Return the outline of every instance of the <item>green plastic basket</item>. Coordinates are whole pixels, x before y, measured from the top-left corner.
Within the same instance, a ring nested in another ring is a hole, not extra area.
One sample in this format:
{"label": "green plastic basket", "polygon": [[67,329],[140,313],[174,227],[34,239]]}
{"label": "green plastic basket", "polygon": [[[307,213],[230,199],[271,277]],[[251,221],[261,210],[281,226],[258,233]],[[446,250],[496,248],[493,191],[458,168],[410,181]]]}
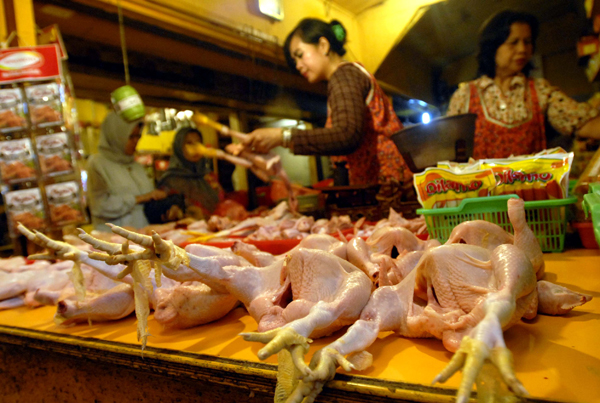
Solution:
{"label": "green plastic basket", "polygon": [[595,237],[598,244],[600,246],[600,183],[593,183],[589,185],[589,189],[588,193],[583,196],[584,201],[583,206],[586,216],[591,215]]}
{"label": "green plastic basket", "polygon": [[[464,199],[458,207],[433,209],[418,209],[416,213],[424,215],[430,237],[436,239],[442,243],[446,242],[455,226],[465,221],[476,220],[483,220],[497,224],[509,233],[514,232],[509,220],[507,210],[507,200],[512,197],[517,198],[517,194],[476,198]],[[525,210],[527,222],[539,241],[542,251],[547,252],[561,252],[564,247],[564,241],[566,229],[566,206],[577,201],[577,197],[572,198],[525,202]]]}

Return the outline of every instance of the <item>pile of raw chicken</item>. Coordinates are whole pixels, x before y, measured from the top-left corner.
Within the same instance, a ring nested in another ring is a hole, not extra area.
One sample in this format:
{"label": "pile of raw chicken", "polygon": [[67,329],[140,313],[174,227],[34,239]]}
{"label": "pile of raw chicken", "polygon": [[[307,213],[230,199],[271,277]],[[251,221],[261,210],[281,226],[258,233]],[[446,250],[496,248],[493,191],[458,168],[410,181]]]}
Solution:
{"label": "pile of raw chicken", "polygon": [[[483,221],[466,222],[456,226],[445,246],[434,240],[420,240],[414,233],[423,225],[394,214],[378,223],[369,233],[347,239],[324,234],[312,234],[303,238],[299,245],[284,255],[275,256],[240,241],[227,250],[191,243],[183,249],[156,233],[144,235],[113,226],[112,230],[124,242],[110,242],[95,238],[81,231],[81,243],[57,242],[20,225],[19,230],[32,241],[46,248],[48,253],[31,256],[36,273],[45,272],[47,281],[25,269],[23,258],[14,258],[3,261],[1,300],[4,307],[18,305],[18,299],[35,304],[57,304],[56,322],[61,324],[120,319],[135,310],[138,320],[138,337],[144,346],[148,335],[147,314],[154,309],[154,318],[167,329],[192,327],[220,319],[241,303],[257,323],[257,332],[240,335],[246,340],[266,344],[257,354],[261,360],[277,353],[280,367],[275,402],[312,402],[340,366],[347,371],[366,369],[373,361],[367,350],[381,331],[395,331],[400,337],[437,337],[455,356],[434,381],[443,382],[460,369],[463,373],[456,401],[466,402],[485,361],[489,361],[498,368],[503,381],[517,396],[528,393],[515,376],[510,352],[504,344],[503,331],[524,318],[531,319],[539,313],[555,315],[566,313],[590,300],[590,296],[575,292],[544,280],[544,259],[537,240],[527,224],[522,199],[509,199],[508,213],[515,232],[513,236],[494,224]],[[345,334],[317,352],[307,365],[305,358],[311,339],[326,336],[346,326]],[[24,295],[9,300],[9,295]]]}
{"label": "pile of raw chicken", "polygon": [[[266,241],[292,239],[300,240],[312,234],[328,234],[337,236],[341,233],[345,235],[351,234],[366,238],[381,225],[399,225],[407,228],[418,235],[426,235],[426,225],[423,217],[408,220],[391,208],[388,218],[378,223],[370,223],[363,220],[353,224],[348,215],[336,216],[329,219],[324,218],[315,220],[312,216],[305,216],[290,210],[287,202],[283,201],[271,210],[264,211],[259,215],[248,217],[248,213],[239,205],[232,204],[226,213],[220,215],[214,214],[207,220],[195,220],[187,218],[180,221],[157,225],[151,225],[138,231],[143,234],[150,235],[155,232],[165,240],[171,241],[178,246],[184,246],[190,243],[204,242],[219,242],[240,240],[245,241]],[[113,236],[100,233],[92,232],[92,236],[106,240],[117,239]],[[243,210],[242,214],[237,209]]]}

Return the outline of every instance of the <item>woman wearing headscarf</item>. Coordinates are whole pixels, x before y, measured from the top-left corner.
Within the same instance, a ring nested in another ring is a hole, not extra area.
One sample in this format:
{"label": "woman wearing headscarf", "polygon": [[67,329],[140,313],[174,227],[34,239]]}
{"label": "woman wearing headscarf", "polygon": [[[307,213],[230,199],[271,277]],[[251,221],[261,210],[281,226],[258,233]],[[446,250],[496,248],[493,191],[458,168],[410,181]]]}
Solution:
{"label": "woman wearing headscarf", "polygon": [[191,128],[182,128],[176,134],[172,145],[173,153],[170,159],[168,168],[158,182],[158,187],[170,194],[175,193],[183,194],[185,199],[187,213],[198,218],[209,217],[223,198],[224,193],[217,180],[212,176],[206,160],[202,155],[193,152],[194,146],[202,142],[202,136],[198,130]]}
{"label": "woman wearing headscarf", "polygon": [[131,122],[124,121],[116,112],[110,112],[101,125],[101,132],[99,144],[99,152],[91,156],[88,163],[88,192],[93,225],[97,230],[110,231],[106,223],[110,223],[120,226],[139,228],[147,226],[148,222],[144,214],[143,204],[152,200],[159,200],[166,197],[166,192],[159,190],[155,190],[152,182],[141,165],[134,161],[133,154],[140,138],[143,125],[142,121]]}

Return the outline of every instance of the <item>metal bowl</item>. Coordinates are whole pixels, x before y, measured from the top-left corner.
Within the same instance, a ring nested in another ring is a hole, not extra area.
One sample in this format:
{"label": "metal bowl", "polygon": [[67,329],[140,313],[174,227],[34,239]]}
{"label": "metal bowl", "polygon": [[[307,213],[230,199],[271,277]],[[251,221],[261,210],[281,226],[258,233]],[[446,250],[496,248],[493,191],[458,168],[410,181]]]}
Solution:
{"label": "metal bowl", "polygon": [[467,161],[472,154],[476,114],[464,114],[437,118],[426,124],[418,124],[402,130],[391,136],[410,169],[414,172],[418,172],[428,167],[436,165],[438,161],[448,160],[453,161]]}

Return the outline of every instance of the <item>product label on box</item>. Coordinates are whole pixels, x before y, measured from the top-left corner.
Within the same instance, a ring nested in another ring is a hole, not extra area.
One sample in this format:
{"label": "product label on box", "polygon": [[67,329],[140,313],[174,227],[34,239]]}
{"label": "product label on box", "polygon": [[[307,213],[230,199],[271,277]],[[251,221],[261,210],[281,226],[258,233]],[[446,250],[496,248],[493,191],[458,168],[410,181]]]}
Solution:
{"label": "product label on box", "polygon": [[453,207],[459,206],[463,199],[475,197],[484,197],[489,195],[491,191],[496,185],[496,180],[492,171],[488,169],[484,170],[463,172],[455,172],[451,170],[442,168],[428,168],[421,173],[415,174],[413,178],[415,187],[419,201],[424,208],[430,209],[434,208]]}
{"label": "product label on box", "polygon": [[63,132],[64,133],[59,133],[41,136],[36,138],[40,167],[43,174],[49,175],[53,175],[61,173],[70,172],[73,170],[71,153],[68,144],[68,134]]}
{"label": "product label on box", "polygon": [[36,177],[35,167],[30,138],[5,141],[0,141],[0,176],[3,182],[9,184],[30,180]]}
{"label": "product label on box", "polygon": [[482,167],[493,170],[498,185],[492,191],[492,195],[516,194],[526,201],[537,201],[553,199],[559,199],[567,197],[568,187],[568,177],[573,157],[573,153],[552,153],[545,155],[538,155],[522,157],[516,157],[510,160],[482,160]]}
{"label": "product label on box", "polygon": [[24,110],[22,93],[20,89],[16,88],[12,89],[6,89],[0,90],[0,133],[6,133],[26,129],[28,125]]}
{"label": "product label on box", "polygon": [[30,47],[25,47],[0,49],[0,84],[5,84],[14,82],[35,81],[52,79],[60,77],[62,73],[57,44]]}
{"label": "product label on box", "polygon": [[39,188],[28,189],[8,192],[4,195],[6,209],[10,224],[9,231],[14,235],[20,234],[16,228],[19,222],[28,228],[40,230],[45,228],[46,224],[45,217],[45,213],[42,201],[41,193]]}
{"label": "product label on box", "polygon": [[63,119],[62,114],[62,103],[60,89],[58,83],[51,83],[47,84],[26,87],[26,93],[29,106],[32,125],[39,127],[58,125],[62,124]]}
{"label": "product label on box", "polygon": [[64,224],[74,222],[78,222],[82,220],[83,216],[81,209],[79,186],[76,182],[65,182],[46,186],[46,193],[50,211],[50,218],[53,224]]}

